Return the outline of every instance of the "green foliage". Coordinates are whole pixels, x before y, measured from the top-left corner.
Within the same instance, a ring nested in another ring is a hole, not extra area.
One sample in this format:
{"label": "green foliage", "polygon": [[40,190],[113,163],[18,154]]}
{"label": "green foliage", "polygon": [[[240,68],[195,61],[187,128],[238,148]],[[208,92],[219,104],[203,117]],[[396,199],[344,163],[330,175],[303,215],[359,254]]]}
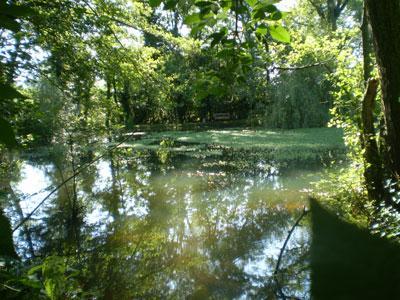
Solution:
{"label": "green foliage", "polygon": [[0,143],[4,144],[5,145],[9,148],[12,148],[16,146],[18,144],[17,143],[14,132],[11,126],[7,121],[2,118],[0,118]]}
{"label": "green foliage", "polygon": [[162,0],[149,0],[149,3],[151,7],[157,7],[161,4]]}
{"label": "green foliage", "polygon": [[[179,123],[191,121],[211,121],[214,113],[229,112],[232,118],[250,118],[273,127],[289,127],[323,125],[321,121],[285,126],[278,125],[274,122],[263,122],[272,119],[268,114],[264,119],[262,111],[276,110],[272,105],[268,105],[267,99],[278,98],[267,86],[270,82],[265,77],[265,68],[271,68],[271,58],[267,46],[276,48],[278,55],[287,51],[286,45],[272,44],[267,32],[273,32],[282,41],[288,41],[289,36],[281,23],[276,22],[283,16],[274,5],[276,1],[240,3],[244,8],[236,8],[234,2],[203,1],[184,4],[174,1],[164,2],[164,9],[174,9],[174,16],[156,9],[160,1],[150,1],[151,6],[136,2],[130,7],[119,1],[112,3],[95,2],[88,8],[82,3],[64,8],[58,1],[47,9],[37,8],[33,28],[25,28],[20,34],[21,42],[31,35],[30,45],[42,48],[47,55],[35,68],[35,72],[47,74],[47,78],[39,77],[39,83],[28,83],[28,89],[34,100],[15,107],[9,114],[15,131],[23,145],[50,143],[63,131],[61,124],[71,124],[71,128],[101,129],[105,131],[141,123]],[[195,25],[213,16],[222,16],[215,26],[205,26],[196,35],[198,41],[180,35],[176,28],[183,19]],[[251,18],[252,12],[258,13],[256,22],[250,21],[246,26],[240,43],[231,35],[234,31],[234,16],[239,13],[239,18]],[[15,51],[10,50],[9,58],[16,54],[16,60],[24,61],[24,51],[15,45]],[[6,58],[5,62],[12,75],[13,60]],[[143,38],[131,32],[132,27],[143,33]],[[323,104],[320,109],[327,110]],[[43,81],[47,86],[45,92]]]}
{"label": "green foliage", "polygon": [[288,31],[283,27],[279,25],[269,26],[269,31],[271,35],[272,38],[278,41],[286,43],[290,43],[290,35]]}
{"label": "green foliage", "polygon": [[0,289],[1,294],[7,299],[49,299],[53,300],[66,299],[73,299],[77,297],[80,299],[86,299],[91,293],[82,291],[77,279],[81,273],[66,265],[66,258],[54,255],[49,255],[37,265],[31,265],[15,264],[0,271],[0,278],[2,282]]}
{"label": "green foliage", "polygon": [[[206,34],[206,39],[210,41],[210,48],[217,47],[221,49],[218,55],[227,60],[232,69],[223,71],[226,75],[233,72],[239,73],[243,76],[250,70],[255,58],[255,50],[258,51],[262,49],[256,47],[257,43],[268,47],[269,37],[278,42],[290,43],[290,33],[280,24],[283,15],[274,4],[280,1],[252,1],[248,2],[240,1],[196,1],[189,10],[187,15],[184,16],[184,23],[191,27],[191,36],[198,38],[202,38]],[[165,9],[176,9],[177,2],[170,6],[166,0],[163,5]],[[243,20],[247,20],[244,24],[239,24]],[[240,76],[233,80],[242,80]],[[232,82],[232,80],[226,80],[225,83]],[[237,28],[242,27],[240,31]]]}
{"label": "green foliage", "polygon": [[0,143],[4,145],[9,148],[15,148],[17,145],[15,134],[10,121],[5,119],[8,111],[12,111],[12,108],[8,106],[14,106],[13,100],[19,101],[17,99],[26,99],[26,97],[9,84],[3,83],[0,82],[0,92],[1,92],[0,96],[1,106],[4,110],[3,111],[3,116],[0,116]]}
{"label": "green foliage", "polygon": [[[2,75],[2,71],[0,71],[0,100],[2,104],[2,114],[3,114],[0,118],[0,143],[5,145],[6,147],[11,148],[15,147],[17,144],[14,131],[9,121],[5,117],[7,110],[3,109],[8,106],[5,100],[22,99],[26,97],[19,92],[9,83],[2,82],[3,80]],[[9,30],[13,32],[19,32],[21,28],[21,24],[16,20],[25,18],[34,14],[34,11],[28,6],[9,4],[5,1],[0,1],[0,29],[4,29]],[[0,67],[3,67],[1,61],[0,62]]]}
{"label": "green foliage", "polygon": [[157,150],[157,154],[161,163],[164,164],[170,161],[171,155],[171,149],[174,145],[174,141],[169,139],[164,139],[160,141],[160,146]]}
{"label": "green foliage", "polygon": [[269,105],[265,109],[265,115],[262,121],[266,126],[276,128],[298,128],[321,127],[326,125],[329,120],[329,108],[332,101],[329,95],[330,83],[324,78],[325,69],[322,67],[316,67],[308,70],[300,70],[292,74],[283,73],[280,77],[273,81],[270,89],[271,93]]}
{"label": "green foliage", "polygon": [[65,291],[66,283],[64,274],[66,270],[64,259],[60,257],[54,256],[48,256],[44,261],[41,267],[44,280],[44,286],[46,293],[51,300],[61,299]]}
{"label": "green foliage", "polygon": [[1,99],[22,99],[27,98],[9,84],[0,83],[0,89],[2,92]]}
{"label": "green foliage", "polygon": [[[0,1],[0,111],[0,142],[7,148],[59,143],[70,148],[64,154],[66,161],[57,160],[60,173],[71,171],[93,156],[94,145],[106,136],[111,145],[116,140],[115,132],[125,127],[134,129],[137,124],[177,125],[187,122],[212,124],[214,113],[229,113],[234,122],[247,119],[251,129],[167,132],[153,133],[127,147],[138,149],[150,157],[149,150],[157,149],[152,155],[160,162],[159,171],[165,172],[180,152],[191,152],[196,159],[202,156],[197,153],[200,148],[242,160],[235,168],[250,169],[249,158],[281,161],[281,165],[295,162],[326,161],[343,158],[346,149],[350,149],[351,167],[334,178],[335,190],[325,190],[324,198],[344,218],[363,224],[378,223],[376,232],[394,237],[398,221],[392,211],[386,210],[378,216],[374,214],[367,200],[362,175],[364,169],[360,139],[360,102],[363,92],[362,67],[360,61],[360,33],[357,27],[360,20],[362,1],[301,1],[291,14],[280,11],[275,0],[181,1],[174,0],[124,1],[42,1]],[[174,284],[191,287],[177,296],[220,297],[223,291],[233,297],[241,294],[226,273],[239,275],[233,279],[240,285],[247,281],[231,260],[218,273],[210,270],[223,265],[207,266],[204,257],[197,253],[191,261],[183,256],[179,258],[200,278],[204,273],[210,283],[224,277],[229,286],[201,283],[196,286],[172,271],[165,261],[173,263],[175,258],[171,253],[176,245],[168,240],[168,230],[155,222],[161,220],[163,225],[168,224],[168,214],[178,208],[169,204],[171,196],[154,200],[154,191],[146,190],[139,200],[148,201],[151,213],[148,220],[121,218],[118,197],[125,194],[120,189],[128,181],[136,183],[134,190],[144,192],[134,176],[122,178],[112,170],[113,184],[101,200],[116,222],[107,229],[116,236],[93,237],[83,242],[103,250],[91,262],[72,258],[79,230],[59,230],[62,226],[53,220],[48,221],[50,240],[42,249],[68,249],[69,261],[61,255],[51,255],[30,271],[14,262],[1,272],[2,279],[21,292],[21,297],[58,299],[84,297],[81,285],[96,286],[93,282],[100,280],[105,284],[90,296],[113,294],[115,298],[150,298],[154,296],[153,283],[171,284],[170,275],[178,278]],[[81,196],[74,198],[67,195],[80,184],[84,185],[84,196],[93,195],[92,185],[96,176],[87,171],[85,179],[61,191],[58,197],[73,199],[60,205],[57,215],[65,224],[82,224],[81,212],[91,203],[83,205]],[[15,257],[8,219],[1,215],[3,233],[1,254]],[[148,179],[136,161],[128,158],[133,149],[121,149],[125,154],[127,167],[143,181]],[[255,125],[277,128],[322,127],[328,122],[330,110],[332,118],[329,124],[342,129],[309,129],[285,131],[258,129]],[[221,238],[221,244],[215,249],[207,249],[209,255],[234,252],[232,240]],[[90,266],[83,270],[88,282],[76,281],[71,265],[75,267]],[[317,234],[323,252],[337,246],[338,252],[345,250]],[[140,235],[139,228],[148,233],[139,256],[134,256]],[[329,3],[344,5],[332,15]],[[115,266],[129,256],[131,263],[119,268]],[[227,183],[222,180],[210,184],[210,189]],[[161,264],[168,270],[160,275],[156,272]],[[219,204],[224,218],[228,219],[226,207]],[[338,229],[328,224],[327,236]],[[353,233],[346,234],[346,224],[342,238],[351,239]],[[390,231],[385,225],[379,218],[390,221]],[[341,143],[343,131],[347,148]],[[163,195],[164,187],[159,185],[159,193]],[[254,149],[262,153],[252,157]],[[166,292],[159,297],[172,297]],[[111,168],[120,162],[112,161]]]}
{"label": "green foliage", "polygon": [[[193,4],[200,11],[190,15],[185,18],[185,23],[192,26],[192,33],[197,33],[207,26],[212,27],[216,26],[219,21],[223,21],[229,18],[230,13],[238,19],[238,15],[250,16],[251,20],[248,24],[255,25],[254,27],[250,26],[245,28],[251,32],[257,27],[257,22],[272,21],[277,21],[282,18],[282,14],[273,3],[276,3],[280,1],[247,1],[247,4],[240,1],[198,1]],[[267,26],[273,39],[282,42],[290,42],[289,33],[282,26],[276,25],[268,26],[267,23],[260,23],[258,27]],[[221,36],[218,40],[213,40],[214,44],[223,43],[229,40]],[[211,36],[218,34],[214,32]],[[228,35],[227,30],[224,36]],[[260,29],[255,31],[260,33]],[[262,34],[265,34],[269,31],[266,31]],[[232,33],[237,34],[237,32]]]}
{"label": "green foliage", "polygon": [[33,9],[26,5],[21,5],[9,4],[5,1],[0,1],[0,28],[4,28],[14,32],[18,32],[21,28],[21,24],[16,20],[18,19],[25,18],[31,16],[35,13]]}

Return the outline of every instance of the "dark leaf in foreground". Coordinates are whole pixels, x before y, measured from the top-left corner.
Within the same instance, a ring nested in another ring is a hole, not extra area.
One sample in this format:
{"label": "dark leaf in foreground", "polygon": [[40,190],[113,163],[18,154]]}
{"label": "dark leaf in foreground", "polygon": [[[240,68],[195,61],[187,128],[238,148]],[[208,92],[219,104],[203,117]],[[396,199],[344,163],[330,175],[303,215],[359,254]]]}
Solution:
{"label": "dark leaf in foreground", "polygon": [[317,201],[311,199],[312,225],[311,268],[311,276],[312,284],[311,291],[313,299],[398,299],[400,295],[400,247],[391,241],[371,235],[367,230],[345,222],[322,207]]}
{"label": "dark leaf in foreground", "polygon": [[0,211],[0,256],[3,257],[14,258],[18,258],[18,257],[14,249],[11,226],[9,221],[7,217],[5,216],[4,215],[2,211]]}
{"label": "dark leaf in foreground", "polygon": [[13,147],[17,146],[17,144],[14,132],[9,122],[0,117],[0,144],[3,144],[9,148],[13,148]]}
{"label": "dark leaf in foreground", "polygon": [[12,86],[8,84],[0,83],[0,99],[23,99],[27,98],[27,97],[23,95],[13,87]]}

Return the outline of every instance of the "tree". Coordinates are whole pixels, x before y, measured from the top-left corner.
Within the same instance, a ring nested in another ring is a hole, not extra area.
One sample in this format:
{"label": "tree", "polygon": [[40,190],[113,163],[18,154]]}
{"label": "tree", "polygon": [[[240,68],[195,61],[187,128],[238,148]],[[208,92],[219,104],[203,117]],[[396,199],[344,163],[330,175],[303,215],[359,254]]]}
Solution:
{"label": "tree", "polygon": [[382,95],[382,108],[384,115],[387,133],[386,146],[388,150],[389,158],[389,169],[393,177],[398,181],[400,180],[400,100],[400,74],[398,70],[400,69],[400,24],[398,21],[400,14],[400,3],[396,0],[379,1],[375,0],[366,0],[366,10],[371,24],[373,35],[375,53],[380,74],[380,84]]}
{"label": "tree", "polygon": [[323,21],[328,24],[328,27],[333,31],[337,30],[338,26],[337,25],[338,20],[349,3],[349,0],[307,0],[312,6]]}

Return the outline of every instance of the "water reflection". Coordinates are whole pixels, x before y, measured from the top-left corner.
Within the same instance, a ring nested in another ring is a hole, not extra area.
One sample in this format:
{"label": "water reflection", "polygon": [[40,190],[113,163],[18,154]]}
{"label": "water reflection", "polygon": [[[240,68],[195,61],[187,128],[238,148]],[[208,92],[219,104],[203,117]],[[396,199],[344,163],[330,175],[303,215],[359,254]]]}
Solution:
{"label": "water reflection", "polygon": [[[81,298],[117,299],[169,298],[174,299],[274,299],[278,298],[276,277],[272,276],[281,247],[289,229],[294,223],[304,204],[305,194],[301,190],[309,187],[309,182],[320,178],[319,167],[295,170],[293,166],[285,168],[256,157],[240,154],[203,150],[192,153],[174,153],[148,150],[134,151],[129,148],[120,148],[85,170],[81,175],[58,191],[34,216],[27,224],[14,233],[19,253],[26,259],[55,255],[67,257],[68,264],[79,272],[79,288],[87,294]],[[65,150],[40,160],[26,160],[22,163],[18,177],[9,185],[19,203],[18,210],[12,201],[7,212],[15,226],[46,194],[46,186],[56,185],[72,174],[83,154]],[[307,267],[308,229],[297,228],[284,256],[278,281],[286,295],[307,298],[309,287]]]}

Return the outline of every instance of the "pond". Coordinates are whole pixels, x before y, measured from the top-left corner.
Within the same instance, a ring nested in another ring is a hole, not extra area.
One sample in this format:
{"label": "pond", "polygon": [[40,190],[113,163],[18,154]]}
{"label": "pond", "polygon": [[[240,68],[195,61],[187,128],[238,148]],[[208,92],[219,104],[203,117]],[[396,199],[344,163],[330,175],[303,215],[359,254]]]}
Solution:
{"label": "pond", "polygon": [[[288,233],[307,204],[307,196],[313,187],[312,183],[324,178],[330,172],[321,159],[279,161],[273,160],[258,149],[235,149],[213,145],[183,145],[167,138],[159,140],[157,148],[134,147],[135,142],[122,144],[117,149],[88,147],[83,145],[60,146],[24,154],[10,183],[6,211],[14,227],[37,206],[52,189],[73,174],[82,165],[103,153],[102,158],[84,168],[80,174],[63,186],[40,206],[28,221],[14,232],[14,239],[19,256],[32,262],[50,256],[63,257],[71,271],[70,280],[74,282],[70,292],[78,298],[95,299],[277,299],[283,295],[304,299],[309,298],[308,246],[309,234],[306,218],[295,228],[287,246],[281,251]],[[282,261],[277,269],[277,260],[280,255]]]}

